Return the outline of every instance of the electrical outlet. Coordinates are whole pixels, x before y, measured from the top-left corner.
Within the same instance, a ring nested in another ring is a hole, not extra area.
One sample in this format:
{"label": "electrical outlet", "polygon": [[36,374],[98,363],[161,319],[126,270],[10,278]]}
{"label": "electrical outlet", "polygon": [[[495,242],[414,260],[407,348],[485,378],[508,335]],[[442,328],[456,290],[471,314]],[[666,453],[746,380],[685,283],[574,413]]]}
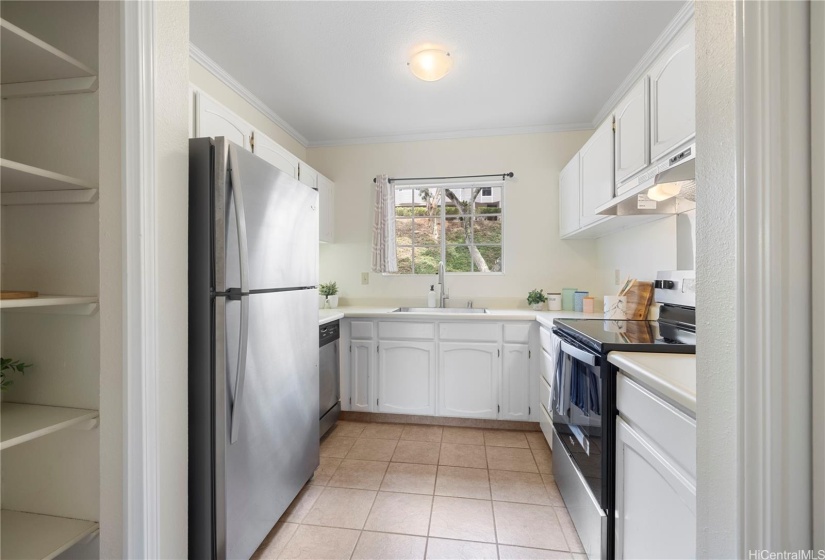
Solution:
{"label": "electrical outlet", "polygon": [[364,285],[368,285],[369,283],[369,272],[362,272],[361,275],[361,284]]}
{"label": "electrical outlet", "polygon": [[615,275],[614,284],[618,286],[622,282],[621,275],[621,270],[619,269],[615,269]]}

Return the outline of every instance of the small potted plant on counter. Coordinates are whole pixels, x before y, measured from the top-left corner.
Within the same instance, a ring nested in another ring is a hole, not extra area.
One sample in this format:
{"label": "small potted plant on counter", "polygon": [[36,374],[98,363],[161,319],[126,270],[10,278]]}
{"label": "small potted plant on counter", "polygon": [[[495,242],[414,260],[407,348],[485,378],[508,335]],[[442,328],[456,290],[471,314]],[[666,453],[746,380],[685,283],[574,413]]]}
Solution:
{"label": "small potted plant on counter", "polygon": [[544,304],[547,300],[546,296],[543,291],[543,289],[536,290],[534,289],[529,292],[527,297],[527,301],[530,306],[533,310],[539,311],[543,310]]}
{"label": "small potted plant on counter", "polygon": [[324,299],[320,308],[328,308],[333,309],[338,307],[338,290],[337,283],[333,281],[333,282],[319,284],[319,293]]}
{"label": "small potted plant on counter", "polygon": [[6,358],[0,358],[0,391],[6,391],[13,383],[11,377],[15,374],[24,375],[26,369],[31,367],[31,364],[26,364],[17,360]]}

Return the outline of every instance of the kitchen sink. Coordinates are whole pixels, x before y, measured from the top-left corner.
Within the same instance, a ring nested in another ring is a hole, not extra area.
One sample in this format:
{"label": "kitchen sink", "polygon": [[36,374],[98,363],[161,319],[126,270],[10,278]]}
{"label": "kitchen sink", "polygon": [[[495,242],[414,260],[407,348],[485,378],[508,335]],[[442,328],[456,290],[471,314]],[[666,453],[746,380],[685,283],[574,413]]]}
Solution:
{"label": "kitchen sink", "polygon": [[485,308],[440,308],[418,307],[402,307],[394,310],[393,312],[398,313],[420,313],[453,314],[485,314],[489,311]]}

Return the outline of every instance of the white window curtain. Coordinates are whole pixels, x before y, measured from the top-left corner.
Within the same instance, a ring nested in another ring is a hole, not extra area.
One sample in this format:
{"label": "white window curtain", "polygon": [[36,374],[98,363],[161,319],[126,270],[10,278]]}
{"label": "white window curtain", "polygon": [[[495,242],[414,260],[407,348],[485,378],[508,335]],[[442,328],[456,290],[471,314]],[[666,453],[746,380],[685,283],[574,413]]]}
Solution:
{"label": "white window curtain", "polygon": [[396,249],[395,213],[395,190],[389,180],[387,175],[379,175],[375,184],[372,265],[373,272],[388,273],[398,273]]}

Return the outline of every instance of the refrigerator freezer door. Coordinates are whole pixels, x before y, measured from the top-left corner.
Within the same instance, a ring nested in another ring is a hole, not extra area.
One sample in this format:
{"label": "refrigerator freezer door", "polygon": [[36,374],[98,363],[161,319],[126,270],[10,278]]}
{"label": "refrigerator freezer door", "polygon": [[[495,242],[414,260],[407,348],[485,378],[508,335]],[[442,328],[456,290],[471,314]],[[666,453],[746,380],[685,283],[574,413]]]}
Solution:
{"label": "refrigerator freezer door", "polygon": [[[248,272],[247,284],[249,291],[316,286],[318,277],[318,193],[249,152],[229,142],[229,158],[230,178],[226,209],[226,288],[241,288],[239,234],[235,204],[242,200],[245,225]],[[242,196],[233,196],[233,190]]]}
{"label": "refrigerator freezer door", "polygon": [[[240,333],[241,300],[226,301],[226,381],[228,406],[238,405],[241,409],[235,414],[238,432],[237,440],[232,444],[225,438],[226,469],[222,487],[216,490],[226,498],[226,558],[247,558],[251,556],[319,465],[319,406],[317,289],[283,292],[257,293],[249,296],[247,361],[241,402],[235,401]],[[227,417],[227,435],[230,428]]]}

